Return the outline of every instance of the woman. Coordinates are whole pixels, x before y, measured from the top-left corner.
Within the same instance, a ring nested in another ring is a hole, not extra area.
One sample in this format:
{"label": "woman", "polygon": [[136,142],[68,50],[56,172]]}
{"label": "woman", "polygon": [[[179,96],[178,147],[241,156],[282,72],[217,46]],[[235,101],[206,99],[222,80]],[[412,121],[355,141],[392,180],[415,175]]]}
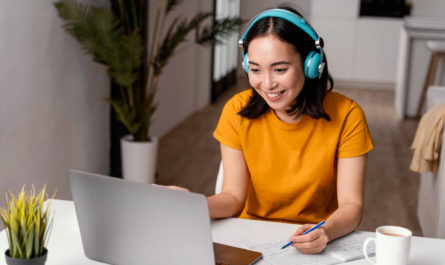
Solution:
{"label": "woman", "polygon": [[[240,42],[245,55],[244,65],[251,88],[236,95],[226,103],[214,134],[215,138],[220,142],[224,176],[222,192],[208,198],[211,218],[235,217],[303,224],[289,239],[294,242],[293,246],[303,253],[319,253],[325,248],[328,242],[352,231],[360,224],[363,208],[363,190],[366,155],[373,147],[363,111],[354,101],[338,93],[331,92],[333,84],[322,49],[323,43],[316,33],[294,9],[284,8],[264,11],[250,22]],[[326,220],[325,225],[305,235],[301,234],[322,220]]]}

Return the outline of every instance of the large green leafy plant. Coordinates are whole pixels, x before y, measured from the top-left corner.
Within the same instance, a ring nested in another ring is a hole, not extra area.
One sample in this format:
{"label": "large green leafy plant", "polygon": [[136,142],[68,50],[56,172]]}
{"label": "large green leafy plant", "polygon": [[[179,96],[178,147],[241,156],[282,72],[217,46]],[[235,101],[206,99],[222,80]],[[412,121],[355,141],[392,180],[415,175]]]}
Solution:
{"label": "large green leafy plant", "polygon": [[[107,66],[107,72],[112,81],[120,87],[120,98],[112,98],[108,99],[117,115],[117,119],[122,122],[135,141],[149,141],[149,130],[152,123],[152,116],[156,109],[155,96],[162,71],[174,54],[178,46],[185,41],[190,32],[196,30],[194,42],[201,45],[211,44],[221,41],[223,37],[232,32],[237,30],[242,21],[238,18],[228,18],[221,20],[217,20],[211,25],[205,22],[214,16],[212,12],[200,12],[189,19],[177,17],[168,20],[171,11],[182,1],[166,0],[158,0],[154,28],[149,47],[149,51],[146,51],[141,32],[143,21],[143,10],[145,0],[111,0],[113,9],[87,5],[70,0],[54,3],[59,15],[66,22],[65,29],[79,41],[86,53],[92,55],[95,61]],[[138,81],[144,73],[146,78],[141,86]],[[171,21],[167,28],[167,21]],[[147,65],[146,69],[142,66]]]}
{"label": "large green leafy plant", "polygon": [[50,215],[50,202],[44,206],[44,201],[49,198],[45,191],[45,186],[36,196],[35,188],[28,192],[25,191],[24,185],[17,196],[11,192],[6,196],[7,208],[0,208],[0,216],[7,230],[7,235],[9,246],[9,256],[13,258],[24,259],[29,259],[38,257],[44,254],[46,245],[53,219]]}

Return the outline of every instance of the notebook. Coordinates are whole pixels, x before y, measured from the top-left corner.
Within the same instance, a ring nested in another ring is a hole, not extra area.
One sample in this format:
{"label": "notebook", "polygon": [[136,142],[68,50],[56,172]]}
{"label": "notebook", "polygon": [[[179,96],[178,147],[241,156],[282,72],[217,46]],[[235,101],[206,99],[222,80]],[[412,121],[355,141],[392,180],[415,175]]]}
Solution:
{"label": "notebook", "polygon": [[[73,170],[69,170],[68,175],[82,242],[85,254],[88,258],[112,264],[138,265],[143,264],[155,264],[160,265],[183,264],[204,265],[215,264],[215,259],[221,264],[237,264],[230,261],[225,261],[225,256],[215,258],[211,235],[211,229],[207,201],[205,195],[168,189],[164,187],[147,185],[91,173]],[[224,254],[234,250],[228,245],[224,251],[217,245],[215,252]],[[253,251],[237,249],[242,257],[251,257]],[[238,263],[242,265],[248,265],[252,263]]]}
{"label": "notebook", "polygon": [[[370,235],[363,232],[357,231],[333,241],[329,243],[325,250],[318,254],[305,255],[292,247],[281,249],[281,247],[288,242],[288,237],[265,241],[266,242],[257,242],[246,246],[250,249],[259,252],[263,254],[265,260],[274,265],[289,264],[323,265],[332,265],[342,263],[353,260],[364,258],[362,247],[364,240]],[[368,252],[371,256],[375,252],[375,248],[371,244],[368,248]]]}

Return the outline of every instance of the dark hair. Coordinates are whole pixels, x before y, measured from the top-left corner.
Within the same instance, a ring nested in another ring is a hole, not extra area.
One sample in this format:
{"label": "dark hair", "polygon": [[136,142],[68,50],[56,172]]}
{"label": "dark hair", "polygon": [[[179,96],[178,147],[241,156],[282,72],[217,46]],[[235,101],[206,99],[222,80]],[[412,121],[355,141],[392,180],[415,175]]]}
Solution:
{"label": "dark hair", "polygon": [[[284,19],[276,17],[266,17],[257,21],[251,28],[246,36],[243,48],[246,55],[249,43],[256,37],[272,34],[279,38],[279,39],[292,45],[300,55],[303,65],[305,59],[310,52],[316,50],[315,42],[308,34],[292,23]],[[324,70],[320,78],[313,79],[305,78],[304,86],[290,109],[286,111],[289,115],[293,115],[297,113],[306,114],[315,119],[322,118],[330,121],[330,117],[325,111],[323,107],[323,100],[327,92],[332,90],[333,86],[333,80],[328,71],[326,56],[324,53],[323,60],[325,63]],[[267,111],[270,108],[263,98],[251,87],[253,93],[247,104],[238,114],[246,118],[255,119]],[[302,17],[300,13],[294,9],[286,6],[280,6],[279,8],[290,11]],[[330,87],[327,88],[329,82]]]}

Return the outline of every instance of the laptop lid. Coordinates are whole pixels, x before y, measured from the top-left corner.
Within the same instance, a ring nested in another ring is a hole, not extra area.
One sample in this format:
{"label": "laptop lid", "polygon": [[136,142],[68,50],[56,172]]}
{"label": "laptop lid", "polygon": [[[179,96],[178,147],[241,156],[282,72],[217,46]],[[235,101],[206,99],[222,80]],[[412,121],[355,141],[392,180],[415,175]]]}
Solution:
{"label": "laptop lid", "polygon": [[69,180],[82,240],[85,255],[91,259],[113,264],[125,265],[156,264],[184,264],[205,265],[214,264],[214,255],[211,236],[211,229],[206,196],[199,194],[173,190],[162,187],[140,184],[106,176],[73,170],[69,170]]}

